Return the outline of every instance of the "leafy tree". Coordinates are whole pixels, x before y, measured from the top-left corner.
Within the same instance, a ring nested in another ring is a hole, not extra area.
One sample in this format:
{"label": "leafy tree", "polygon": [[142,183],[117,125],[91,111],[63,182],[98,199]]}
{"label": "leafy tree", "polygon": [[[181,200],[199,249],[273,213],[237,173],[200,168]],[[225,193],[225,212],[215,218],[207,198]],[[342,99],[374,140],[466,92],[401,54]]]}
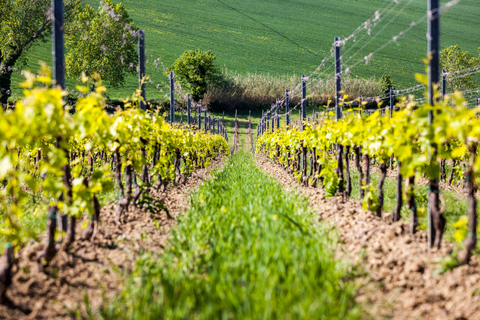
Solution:
{"label": "leafy tree", "polygon": [[[444,49],[441,52],[440,59],[441,67],[449,72],[454,72],[473,67],[480,64],[480,58],[475,57],[467,51],[461,51],[461,49],[458,45],[454,45]],[[464,77],[453,79],[455,77],[447,77],[447,82],[449,87],[453,90],[464,90],[471,89],[476,87],[476,83],[471,76],[464,76]]]}
{"label": "leafy tree", "polygon": [[386,74],[381,77],[380,82],[381,92],[385,97],[386,98],[382,99],[384,102],[390,104],[390,100],[389,95],[390,97],[390,91],[392,87],[395,89],[395,87],[391,78],[391,75]]}
{"label": "leafy tree", "polygon": [[184,84],[189,84],[193,100],[198,101],[203,98],[207,90],[208,85],[215,83],[220,79],[220,72],[219,68],[215,63],[216,56],[210,51],[204,52],[198,49],[194,50],[189,50],[182,53],[179,58],[175,61],[170,70],[175,72],[175,75],[178,76],[180,82]]}
{"label": "leafy tree", "polygon": [[[0,102],[6,104],[10,95],[11,79],[15,64],[18,62],[26,62],[23,54],[30,49],[35,42],[44,41],[51,35],[52,25],[52,21],[50,12],[51,8],[51,0],[0,0],[0,98]],[[64,0],[65,12],[65,21],[69,20],[73,11],[80,5],[80,0]]]}
{"label": "leafy tree", "polygon": [[125,7],[120,3],[115,5],[112,0],[104,0],[96,12],[90,5],[77,9],[72,20],[67,29],[66,43],[69,48],[66,58],[66,70],[68,76],[79,76],[83,72],[89,77],[97,73],[112,86],[116,88],[125,83],[125,76],[129,73],[133,74],[137,72],[136,68],[137,62],[136,45],[138,41],[137,28],[131,25],[132,22]]}

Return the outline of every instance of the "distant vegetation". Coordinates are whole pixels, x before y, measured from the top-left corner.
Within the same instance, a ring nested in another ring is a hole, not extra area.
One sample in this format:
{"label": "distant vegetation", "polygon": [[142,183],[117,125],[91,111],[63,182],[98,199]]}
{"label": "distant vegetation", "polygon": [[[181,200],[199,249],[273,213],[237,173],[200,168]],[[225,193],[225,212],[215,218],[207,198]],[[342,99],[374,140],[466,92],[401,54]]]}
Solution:
{"label": "distant vegetation", "polygon": [[[220,84],[210,88],[207,93],[203,103],[211,106],[212,110],[254,109],[267,108],[279,98],[285,97],[285,89],[293,90],[298,86],[301,80],[301,75],[281,76],[276,76],[268,74],[259,74],[253,73],[241,74],[224,70],[223,75],[223,80]],[[359,95],[368,96],[377,96],[381,94],[381,84],[374,79],[364,79],[347,76],[343,80],[343,90],[350,98],[357,99]],[[307,93],[308,105],[311,107],[326,106],[329,102],[333,103],[334,82],[320,80],[312,86],[307,86]],[[292,95],[291,100],[291,105],[294,106],[300,102],[301,97],[297,89],[296,95]]]}
{"label": "distant vegetation", "polygon": [[[153,81],[147,85],[147,99],[157,99],[166,97],[165,85],[168,79],[159,63],[159,57],[165,66],[169,66],[186,50],[211,50],[217,57],[217,63],[239,77],[249,78],[253,74],[261,77],[298,80],[303,73],[308,74],[314,71],[324,57],[328,57],[335,35],[344,38],[389,2],[382,0],[361,1],[357,0],[336,1],[320,0],[288,1],[246,0],[242,1],[218,0],[189,1],[183,0],[140,0],[121,0],[127,9],[136,26],[145,30],[147,51],[147,72]],[[380,79],[384,74],[390,74],[398,90],[415,84],[414,73],[424,73],[423,59],[427,50],[426,37],[426,22],[407,33],[405,37],[379,51],[367,65],[361,62],[351,70],[352,77]],[[396,34],[424,15],[426,11],[426,1],[415,1],[395,20],[389,18],[397,14],[408,1],[403,1],[398,5],[392,6],[392,11],[378,27],[372,30],[371,35],[362,39],[363,34],[343,48],[344,68],[363,60],[370,53],[391,39]],[[479,44],[471,39],[478,39],[479,30],[477,0],[463,0],[442,17],[442,49],[456,44],[474,55]],[[37,60],[51,61],[51,43],[46,43],[35,46],[29,55],[28,70],[38,70]],[[126,80],[126,85],[121,88],[109,91],[112,98],[126,98],[138,87],[137,75],[129,75]],[[97,8],[99,0],[83,0]],[[325,76],[333,76],[333,68],[325,69]],[[13,81],[17,83],[22,79],[18,70]],[[376,33],[389,21],[389,26],[375,37]],[[66,82],[69,88],[75,88],[75,82],[71,80]],[[21,90],[16,90],[17,97]]]}

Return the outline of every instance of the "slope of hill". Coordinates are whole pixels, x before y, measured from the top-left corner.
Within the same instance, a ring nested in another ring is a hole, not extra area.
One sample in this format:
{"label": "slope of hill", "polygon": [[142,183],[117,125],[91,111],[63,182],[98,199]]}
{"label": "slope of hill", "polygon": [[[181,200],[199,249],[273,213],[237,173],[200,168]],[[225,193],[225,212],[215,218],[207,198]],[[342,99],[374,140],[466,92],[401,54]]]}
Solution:
{"label": "slope of hill", "polygon": [[[377,52],[367,66],[363,63],[364,57],[389,41],[394,36],[425,15],[427,1],[413,0],[396,1],[390,0],[289,0],[245,0],[241,1],[227,0],[123,0],[135,22],[140,28],[145,29],[149,60],[147,67],[154,83],[166,82],[167,78],[153,67],[153,60],[160,57],[165,64],[171,64],[184,50],[199,48],[203,50],[212,50],[217,56],[219,64],[233,71],[242,73],[251,72],[276,74],[311,73],[329,53],[335,36],[347,37],[359,26],[373,15],[375,11],[387,7],[380,24],[364,37],[365,32],[361,33],[344,48],[344,68],[357,64],[351,71],[354,76],[379,78],[384,74],[391,74],[398,88],[414,84],[414,73],[425,71],[422,60],[426,55],[426,19],[407,33],[405,37]],[[463,0],[441,17],[442,47],[456,44],[476,55],[480,40],[480,25],[477,20],[480,10],[476,0]],[[38,59],[50,62],[50,43],[38,45],[30,52],[28,69],[35,70]],[[137,79],[132,76],[125,87],[111,92],[114,97],[127,97],[137,86]],[[152,85],[149,91],[149,98],[163,96]],[[86,0],[97,7],[98,1]],[[333,73],[333,67],[326,74]],[[15,81],[21,78],[17,74]]]}

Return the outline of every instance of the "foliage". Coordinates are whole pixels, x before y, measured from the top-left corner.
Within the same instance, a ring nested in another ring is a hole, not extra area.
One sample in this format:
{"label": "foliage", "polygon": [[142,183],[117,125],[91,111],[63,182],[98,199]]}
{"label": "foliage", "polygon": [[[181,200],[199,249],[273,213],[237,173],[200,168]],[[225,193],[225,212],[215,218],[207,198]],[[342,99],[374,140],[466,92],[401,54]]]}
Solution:
{"label": "foliage", "polygon": [[[257,149],[287,167],[298,175],[301,168],[295,165],[297,151],[303,145],[310,153],[315,149],[318,164],[322,166],[319,176],[326,190],[338,175],[326,174],[335,170],[337,166],[335,159],[336,150],[333,146],[337,143],[354,148],[361,147],[361,153],[380,162],[387,160],[392,156],[396,157],[402,164],[400,172],[404,178],[414,177],[417,173],[431,179],[439,179],[439,159],[467,161],[467,169],[473,172],[476,185],[480,180],[480,162],[478,157],[473,157],[472,152],[480,141],[480,121],[476,116],[480,109],[469,109],[463,96],[458,92],[446,97],[445,101],[440,101],[434,106],[427,104],[418,105],[412,97],[404,98],[398,105],[400,110],[393,113],[392,118],[388,113],[384,115],[379,111],[369,115],[346,111],[344,117],[338,121],[334,119],[332,114],[325,113],[314,125],[308,123],[305,131],[292,127],[261,135],[257,141]],[[370,210],[375,209],[376,199],[371,185],[363,185],[367,192],[365,196],[366,205],[370,204]],[[430,125],[428,116],[431,111],[436,115]],[[422,82],[426,82],[426,77],[417,74],[418,79]],[[469,226],[475,225],[475,218],[469,218]],[[421,203],[427,203],[426,196]],[[435,96],[439,98],[439,93],[435,91]],[[451,205],[457,201],[450,201]],[[421,208],[417,211],[420,215]],[[431,156],[437,154],[436,158]]]}
{"label": "foliage", "polygon": [[[24,54],[27,51],[38,41],[45,41],[51,34],[52,26],[50,13],[52,0],[0,0],[0,67],[0,102],[6,104],[11,91],[11,77],[17,62],[26,61]],[[69,20],[73,11],[79,6],[80,0],[65,0],[65,21]]]}
{"label": "foliage", "polygon": [[379,204],[378,203],[378,195],[376,191],[377,191],[373,186],[369,185],[362,188],[365,189],[365,194],[364,198],[362,202],[362,206],[365,211],[369,210],[375,213],[377,209]]}
{"label": "foliage", "polygon": [[[104,86],[97,80],[93,93],[88,86],[78,86],[84,96],[77,100],[75,107],[76,113],[70,114],[69,107],[65,108],[64,98],[67,93],[59,88],[49,88],[52,83],[49,70],[44,68],[38,76],[25,72],[27,79],[23,85],[25,97],[15,104],[15,108],[4,111],[0,107],[0,181],[4,181],[4,187],[0,189],[0,200],[1,208],[0,221],[2,240],[15,246],[22,245],[35,235],[22,225],[25,205],[29,200],[31,194],[40,193],[66,215],[78,217],[84,214],[95,215],[92,200],[95,195],[113,190],[113,176],[110,165],[102,161],[88,163],[88,157],[76,157],[72,155],[93,155],[101,153],[112,156],[116,151],[124,158],[122,171],[127,163],[139,172],[145,163],[151,163],[155,153],[157,160],[150,169],[166,181],[176,180],[178,174],[186,175],[196,168],[195,159],[201,164],[207,165],[210,159],[220,153],[227,153],[228,145],[222,137],[201,132],[195,134],[190,128],[184,129],[171,127],[156,113],[142,111],[137,108],[138,100],[138,93],[132,97],[132,103],[126,104],[126,110],[109,115],[105,111]],[[174,164],[173,151],[178,151],[183,158],[184,164],[178,173]],[[72,186],[64,184],[65,167],[71,168],[72,178]],[[41,159],[35,160],[37,154],[43,155]],[[70,196],[58,200],[62,194]],[[161,150],[155,149],[158,144],[162,146]],[[146,151],[139,153],[140,148]]]}
{"label": "foliage", "polygon": [[133,25],[126,9],[122,3],[114,4],[112,0],[104,0],[96,12],[90,4],[75,11],[73,18],[66,31],[66,43],[69,48],[66,58],[66,67],[67,75],[77,77],[84,73],[90,77],[95,74],[99,74],[103,80],[108,82],[112,87],[117,88],[124,84],[127,73],[136,74],[137,59],[136,48],[138,40],[137,32],[138,28]]}
{"label": "foliage", "polygon": [[210,51],[204,52],[198,49],[194,50],[190,50],[183,52],[170,68],[171,71],[175,72],[175,75],[178,76],[180,81],[189,85],[191,91],[193,101],[198,101],[202,99],[207,91],[207,86],[219,81],[220,73],[219,67],[215,64],[216,56]]}
{"label": "foliage", "polygon": [[356,319],[361,317],[361,311],[354,298],[354,286],[347,281],[349,273],[345,265],[334,260],[336,242],[332,240],[328,226],[318,224],[314,214],[307,209],[307,201],[295,195],[285,193],[279,184],[255,166],[251,155],[239,153],[227,159],[224,167],[207,180],[194,197],[188,214],[182,216],[160,260],[157,254],[147,254],[139,260],[135,269],[127,280],[124,292],[103,308],[103,318],[144,319]]}
{"label": "foliage", "polygon": [[[276,99],[284,96],[286,87],[292,89],[298,85],[301,78],[301,74],[284,75],[263,74],[251,73],[242,74],[235,72],[229,72],[224,69],[222,73],[222,80],[213,86],[209,86],[203,102],[212,110],[216,111],[231,110],[260,110],[269,108]],[[357,98],[361,95],[366,96],[378,96],[383,94],[380,91],[380,86],[376,79],[363,79],[349,76],[345,76],[342,80],[342,88],[345,94],[353,98]],[[314,86],[308,86],[307,106],[314,108],[318,108],[327,105],[334,92],[334,82],[327,79],[319,79]],[[298,94],[290,97],[290,103],[292,106],[298,104],[301,98]]]}
{"label": "foliage", "polygon": [[458,258],[458,249],[454,249],[446,258],[439,258],[437,262],[441,264],[440,268],[436,271],[439,274],[443,274],[447,272],[452,270],[461,265],[461,263]]}
{"label": "foliage", "polygon": [[[160,7],[157,0],[122,0],[135,24],[146,30],[147,50],[152,56],[147,63],[147,73],[151,77],[153,84],[147,84],[148,98],[163,98],[168,91],[156,90],[155,85],[169,82],[161,68],[156,69],[155,61],[160,57],[169,67],[185,49],[210,50],[216,54],[218,65],[243,75],[249,74],[282,78],[297,74],[294,86],[298,85],[299,75],[312,73],[325,57],[329,57],[322,71],[328,78],[333,77],[332,62],[330,51],[334,35],[349,35],[376,11],[385,6],[385,0],[354,1],[344,2],[338,5],[346,19],[337,19],[319,29],[318,21],[328,21],[334,9],[331,0],[310,0],[289,3],[287,11],[284,2],[266,0],[222,1],[212,0],[195,1],[179,0],[162,0]],[[384,30],[371,42],[361,34],[347,43],[343,51],[345,68],[360,63],[352,69],[350,75],[365,79],[378,79],[384,74],[392,74],[397,89],[410,87],[414,81],[413,74],[422,71],[425,48],[425,30],[420,23],[402,38],[379,51],[367,65],[360,62],[364,57],[392,39],[399,31],[426,14],[427,2],[414,2],[394,20],[390,19],[404,3],[398,1],[398,5],[393,4],[391,10],[385,12],[383,23],[391,22],[390,26]],[[478,0],[462,0],[442,16],[442,30],[451,30],[442,34],[442,44],[459,44],[463,49],[475,53],[479,44],[471,39],[478,39],[480,28],[475,9],[478,5]],[[51,61],[51,43],[37,46],[28,55],[30,61],[27,70],[38,70],[38,61]],[[112,98],[125,98],[138,87],[138,76],[128,75],[125,86],[108,92]],[[99,0],[82,0],[96,8]],[[13,78],[14,83],[23,81],[18,71]],[[76,83],[67,78],[67,87],[74,88]],[[364,96],[377,96],[378,93],[359,92]],[[21,95],[21,90],[14,87],[13,95]],[[302,23],[284,23],[288,21],[296,21],[302,16]],[[282,86],[282,93],[286,88],[293,90],[293,86]],[[306,91],[310,94],[313,86],[309,86]],[[275,93],[274,98],[281,97]],[[261,84],[267,89],[267,84]],[[383,27],[379,25],[377,31]]]}
{"label": "foliage", "polygon": [[[460,46],[456,45],[445,48],[441,52],[440,57],[440,61],[442,69],[446,69],[448,73],[459,71],[470,68],[480,65],[480,58],[475,57],[471,55],[468,51],[461,51]],[[470,75],[458,78],[456,78],[454,74],[453,76],[447,77],[447,82],[449,87],[453,90],[465,90],[474,88],[478,85]]]}
{"label": "foliage", "polygon": [[460,217],[458,221],[453,224],[452,226],[455,230],[454,236],[454,240],[458,243],[460,243],[464,241],[467,236],[468,226],[468,221],[466,216],[465,215]]}
{"label": "foliage", "polygon": [[382,76],[380,80],[381,93],[388,96],[392,87],[395,89],[395,84],[394,86],[393,82],[391,78],[391,75],[386,74]]}

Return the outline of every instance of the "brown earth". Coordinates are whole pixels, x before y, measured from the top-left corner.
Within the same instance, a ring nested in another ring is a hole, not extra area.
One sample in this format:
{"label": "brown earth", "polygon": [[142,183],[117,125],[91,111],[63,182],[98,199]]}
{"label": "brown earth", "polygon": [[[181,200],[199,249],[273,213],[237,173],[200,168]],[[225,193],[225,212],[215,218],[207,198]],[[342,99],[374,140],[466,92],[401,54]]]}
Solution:
{"label": "brown earth", "polygon": [[261,153],[257,158],[257,165],[275,178],[290,192],[298,192],[309,199],[310,207],[317,212],[320,220],[328,223],[337,228],[341,239],[337,254],[339,259],[347,259],[353,263],[357,263],[365,270],[366,275],[357,279],[360,286],[356,301],[364,304],[367,318],[404,319],[480,319],[480,263],[477,255],[473,257],[471,263],[454,269],[443,274],[438,273],[440,266],[439,259],[447,257],[453,248],[452,244],[444,243],[441,250],[428,250],[427,233],[419,230],[413,237],[409,232],[409,225],[404,222],[391,223],[378,218],[369,212],[365,212],[358,201],[343,202],[340,197],[326,198],[321,188],[304,187],[280,165],[273,162]]}
{"label": "brown earth", "polygon": [[[90,307],[94,310],[103,304],[105,298],[111,297],[122,289],[122,281],[134,267],[136,258],[144,251],[161,252],[166,244],[172,228],[176,227],[176,217],[186,211],[190,194],[199,187],[210,174],[213,168],[221,166],[223,159],[213,160],[208,168],[195,171],[184,184],[174,186],[170,185],[163,193],[153,189],[149,195],[160,200],[167,208],[174,219],[169,219],[164,211],[157,215],[131,205],[124,217],[124,224],[116,225],[114,205],[107,205],[101,209],[99,230],[94,242],[77,240],[68,252],[60,251],[44,272],[40,272],[35,257],[37,252],[44,247],[43,243],[32,242],[17,253],[18,263],[13,281],[7,292],[7,297],[15,304],[16,308],[10,308],[0,304],[0,319],[52,319],[79,318],[86,315],[88,311],[84,299],[88,298]],[[83,222],[77,224],[77,237],[80,237]]]}

